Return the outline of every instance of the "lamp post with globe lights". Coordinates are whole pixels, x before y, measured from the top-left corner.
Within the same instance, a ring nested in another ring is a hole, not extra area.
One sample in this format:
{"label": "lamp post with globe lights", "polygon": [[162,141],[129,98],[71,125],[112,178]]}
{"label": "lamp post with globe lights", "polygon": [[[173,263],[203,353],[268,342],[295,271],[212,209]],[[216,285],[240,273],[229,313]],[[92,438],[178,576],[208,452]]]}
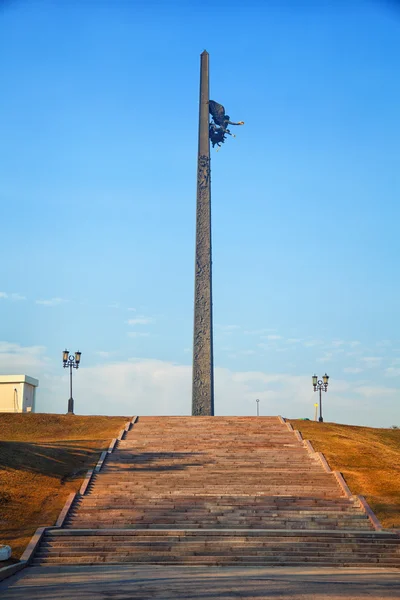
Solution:
{"label": "lamp post with globe lights", "polygon": [[317,379],[319,378],[315,375],[312,376],[312,380],[314,391],[314,392],[319,391],[319,411],[320,415],[318,420],[320,421],[318,422],[323,422],[322,411],[322,391],[327,392],[328,383],[329,379],[329,376],[325,373],[321,381]]}
{"label": "lamp post with globe lights", "polygon": [[72,368],[78,369],[80,364],[81,356],[81,352],[77,351],[75,355],[69,355],[69,350],[63,350],[63,367],[65,368],[70,367],[70,397],[68,401],[68,414],[74,414],[74,402],[72,394]]}

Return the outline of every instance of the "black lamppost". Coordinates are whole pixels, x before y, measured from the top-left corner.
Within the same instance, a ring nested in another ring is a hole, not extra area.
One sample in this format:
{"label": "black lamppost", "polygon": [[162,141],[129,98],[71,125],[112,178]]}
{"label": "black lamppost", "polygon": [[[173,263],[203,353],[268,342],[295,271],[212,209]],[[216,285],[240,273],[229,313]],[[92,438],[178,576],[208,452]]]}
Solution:
{"label": "black lamppost", "polygon": [[75,352],[75,356],[69,354],[69,350],[63,350],[63,368],[70,367],[70,397],[68,401],[68,414],[74,414],[74,401],[72,395],[72,368],[78,369],[80,364],[81,356],[81,352]]}
{"label": "black lamppost", "polygon": [[322,411],[322,391],[328,392],[327,391],[329,376],[325,373],[324,377],[323,375],[323,380],[318,380],[318,377],[315,375],[313,375],[312,379],[314,390],[314,392],[318,390],[319,392],[319,409],[320,414],[319,418],[319,422],[323,422]]}

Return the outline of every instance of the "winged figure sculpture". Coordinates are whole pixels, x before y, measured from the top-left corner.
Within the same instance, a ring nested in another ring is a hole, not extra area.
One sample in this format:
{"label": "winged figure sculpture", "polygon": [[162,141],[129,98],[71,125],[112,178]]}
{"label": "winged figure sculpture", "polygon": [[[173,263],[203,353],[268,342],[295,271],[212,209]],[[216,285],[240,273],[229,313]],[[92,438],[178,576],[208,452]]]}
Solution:
{"label": "winged figure sculpture", "polygon": [[225,141],[227,134],[235,137],[228,128],[228,125],[243,125],[245,121],[234,122],[230,120],[230,116],[226,114],[224,106],[210,99],[209,104],[209,112],[212,117],[212,121],[209,126],[209,135],[213,148],[216,144],[219,148]]}

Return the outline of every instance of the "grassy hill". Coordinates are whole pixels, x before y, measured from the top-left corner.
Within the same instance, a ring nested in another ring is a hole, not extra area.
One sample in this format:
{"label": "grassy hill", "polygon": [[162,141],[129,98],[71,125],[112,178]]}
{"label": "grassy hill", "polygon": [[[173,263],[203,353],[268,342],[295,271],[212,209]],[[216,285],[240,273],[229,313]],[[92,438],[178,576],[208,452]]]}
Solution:
{"label": "grassy hill", "polygon": [[364,496],[385,528],[393,528],[400,529],[400,430],[383,429],[288,419],[294,429],[298,429],[305,439],[309,439],[312,443],[315,450],[324,453],[331,469],[341,471],[352,492]]}
{"label": "grassy hill", "polygon": [[19,558],[37,527],[54,525],[57,518],[69,494],[78,490],[88,469],[95,465],[101,451],[107,449],[111,440],[116,437],[130,417],[80,416],[45,414],[14,414],[2,413],[0,417],[0,543],[9,544],[13,550],[13,558]]}

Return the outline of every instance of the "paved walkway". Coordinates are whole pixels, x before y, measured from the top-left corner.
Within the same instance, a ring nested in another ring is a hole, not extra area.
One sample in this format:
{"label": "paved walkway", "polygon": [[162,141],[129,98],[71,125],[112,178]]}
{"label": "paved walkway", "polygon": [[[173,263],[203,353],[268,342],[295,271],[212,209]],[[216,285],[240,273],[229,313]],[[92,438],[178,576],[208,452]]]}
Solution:
{"label": "paved walkway", "polygon": [[379,600],[383,599],[400,600],[400,571],[393,569],[325,569],[273,568],[194,567],[106,565],[96,566],[30,567],[0,583],[0,600],[7,600],[104,600],[144,600],[156,598],[160,599],[235,600],[239,599],[254,600],[270,599],[279,600]]}

